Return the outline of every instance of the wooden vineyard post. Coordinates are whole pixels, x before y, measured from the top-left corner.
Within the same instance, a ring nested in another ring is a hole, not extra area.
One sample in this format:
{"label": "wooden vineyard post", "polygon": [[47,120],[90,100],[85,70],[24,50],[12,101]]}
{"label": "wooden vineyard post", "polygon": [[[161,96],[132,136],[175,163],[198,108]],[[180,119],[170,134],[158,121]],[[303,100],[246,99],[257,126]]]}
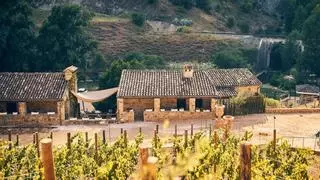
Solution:
{"label": "wooden vineyard post", "polygon": [[98,134],[96,133],[94,134],[95,142],[95,159],[97,163],[98,157]]}
{"label": "wooden vineyard post", "polygon": [[12,147],[12,134],[11,130],[8,130],[8,137],[9,145],[9,149],[13,148]]}
{"label": "wooden vineyard post", "polygon": [[40,143],[41,143],[41,161],[43,165],[44,171],[44,179],[47,180],[55,180],[56,178],[55,179],[54,161],[52,147],[52,140],[48,138],[44,138],[46,139],[42,139]]}
{"label": "wooden vineyard post", "polygon": [[212,126],[213,125],[209,124],[209,139],[211,139],[212,133]]}
{"label": "wooden vineyard post", "polygon": [[102,131],[103,139],[103,144],[106,144],[106,137],[105,130]]}
{"label": "wooden vineyard post", "polygon": [[184,148],[186,149],[188,146],[188,130],[185,130],[184,139]]}
{"label": "wooden vineyard post", "polygon": [[273,150],[275,154],[276,148],[276,129],[274,129],[273,132]]}
{"label": "wooden vineyard post", "polygon": [[174,133],[176,139],[177,137],[177,123],[175,126],[175,130]]}
{"label": "wooden vineyard post", "polygon": [[87,149],[89,147],[89,143],[88,132],[85,132],[85,140],[86,144],[85,145]]}
{"label": "wooden vineyard post", "polygon": [[193,124],[191,124],[191,129],[190,136],[192,139],[193,135]]}
{"label": "wooden vineyard post", "polygon": [[139,133],[141,136],[142,132],[142,127],[139,127]]}
{"label": "wooden vineyard post", "polygon": [[159,124],[156,125],[156,131],[158,135],[159,132]]}
{"label": "wooden vineyard post", "polygon": [[243,180],[251,180],[251,144],[247,143],[242,143],[240,146],[240,179]]}
{"label": "wooden vineyard post", "polygon": [[33,143],[35,146],[36,142],[35,137],[35,133],[33,133]]}
{"label": "wooden vineyard post", "polygon": [[158,144],[158,141],[157,132],[158,131],[154,130],[154,148],[157,148]]}
{"label": "wooden vineyard post", "polygon": [[38,158],[40,156],[39,143],[39,136],[37,131],[35,134],[35,144],[37,151]]}
{"label": "wooden vineyard post", "polygon": [[123,134],[123,128],[120,129],[121,137]]}
{"label": "wooden vineyard post", "polygon": [[68,132],[67,135],[67,148],[70,149],[71,149],[71,133]]}
{"label": "wooden vineyard post", "polygon": [[50,132],[50,139],[54,140],[53,139],[53,132]]}
{"label": "wooden vineyard post", "polygon": [[16,137],[16,146],[19,146],[19,134],[17,134]]}
{"label": "wooden vineyard post", "polygon": [[124,130],[124,141],[126,148],[128,144],[127,136],[127,132],[128,131]]}

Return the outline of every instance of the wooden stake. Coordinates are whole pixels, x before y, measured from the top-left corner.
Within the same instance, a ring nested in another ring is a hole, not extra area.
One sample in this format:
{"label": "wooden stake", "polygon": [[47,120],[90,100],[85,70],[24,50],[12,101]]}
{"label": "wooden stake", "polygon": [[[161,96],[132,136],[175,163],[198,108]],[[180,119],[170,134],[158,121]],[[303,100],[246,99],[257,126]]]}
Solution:
{"label": "wooden stake", "polygon": [[35,143],[37,151],[38,157],[40,156],[39,143],[39,136],[37,131],[35,134]]}
{"label": "wooden stake", "polygon": [[54,161],[52,147],[52,140],[48,138],[46,138],[41,140],[41,160],[43,165],[44,171],[44,179],[49,180],[54,180],[56,179],[54,169]]}
{"label": "wooden stake", "polygon": [[191,135],[190,133],[192,139],[193,135],[193,124],[191,124]]}
{"label": "wooden stake", "polygon": [[95,159],[97,163],[98,157],[98,134],[96,133],[94,134],[95,140]]}
{"label": "wooden stake", "polygon": [[184,148],[186,149],[188,146],[188,130],[185,130],[184,139]]}
{"label": "wooden stake", "polygon": [[243,180],[251,180],[251,144],[247,143],[242,143],[240,146],[240,179]]}
{"label": "wooden stake", "polygon": [[274,129],[273,132],[273,149],[275,153],[276,150],[276,129]]}
{"label": "wooden stake", "polygon": [[121,137],[123,134],[123,128],[121,128]]}
{"label": "wooden stake", "polygon": [[106,137],[105,130],[102,131],[103,139],[103,144],[106,144]]}
{"label": "wooden stake", "polygon": [[175,137],[177,137],[177,123],[175,126]]}
{"label": "wooden stake", "polygon": [[50,132],[50,139],[54,140],[53,139],[53,132]]}
{"label": "wooden stake", "polygon": [[85,145],[87,149],[89,147],[89,143],[88,132],[85,132],[85,140],[86,144]]}
{"label": "wooden stake", "polygon": [[219,138],[216,130],[214,132],[213,142],[215,147],[217,146]]}
{"label": "wooden stake", "polygon": [[70,149],[71,149],[71,134],[69,131],[67,134],[67,148]]}
{"label": "wooden stake", "polygon": [[19,134],[17,134],[16,137],[16,146],[19,146]]}
{"label": "wooden stake", "polygon": [[139,127],[139,133],[141,136],[142,132],[142,127]]}
{"label": "wooden stake", "polygon": [[8,141],[12,141],[12,134],[11,130],[8,130]]}
{"label": "wooden stake", "polygon": [[213,125],[209,124],[209,137],[211,140],[212,132],[212,126]]}
{"label": "wooden stake", "polygon": [[124,130],[124,142],[126,147],[128,143],[127,136],[127,132],[128,131]]}
{"label": "wooden stake", "polygon": [[159,125],[157,123],[156,128],[157,135],[159,132]]}
{"label": "wooden stake", "polygon": [[35,146],[36,142],[35,137],[35,133],[33,133],[33,143]]}
{"label": "wooden stake", "polygon": [[154,138],[155,142],[154,140],[155,144],[154,143],[155,147],[156,149],[158,147],[158,143],[157,132],[158,131],[154,130]]}

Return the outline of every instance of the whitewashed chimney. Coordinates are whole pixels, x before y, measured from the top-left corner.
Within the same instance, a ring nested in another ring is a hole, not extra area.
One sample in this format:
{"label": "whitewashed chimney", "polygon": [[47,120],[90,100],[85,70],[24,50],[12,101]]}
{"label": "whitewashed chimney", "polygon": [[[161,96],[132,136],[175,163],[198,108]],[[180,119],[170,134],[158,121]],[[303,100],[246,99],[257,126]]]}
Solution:
{"label": "whitewashed chimney", "polygon": [[186,64],[185,66],[184,64],[183,73],[183,77],[186,78],[192,78],[193,77],[194,69],[193,71],[193,66],[190,64]]}

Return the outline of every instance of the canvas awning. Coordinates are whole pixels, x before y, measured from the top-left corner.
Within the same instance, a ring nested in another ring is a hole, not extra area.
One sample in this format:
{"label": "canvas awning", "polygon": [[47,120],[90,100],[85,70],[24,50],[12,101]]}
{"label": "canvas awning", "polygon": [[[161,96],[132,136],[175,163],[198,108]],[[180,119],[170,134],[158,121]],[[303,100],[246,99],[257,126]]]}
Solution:
{"label": "canvas awning", "polygon": [[79,93],[72,92],[72,94],[76,96],[78,99],[79,100],[86,102],[90,102],[91,103],[103,101],[105,99],[111,96],[117,92],[118,91],[118,87],[114,87],[116,88],[104,89],[106,90],[91,91],[87,92]]}

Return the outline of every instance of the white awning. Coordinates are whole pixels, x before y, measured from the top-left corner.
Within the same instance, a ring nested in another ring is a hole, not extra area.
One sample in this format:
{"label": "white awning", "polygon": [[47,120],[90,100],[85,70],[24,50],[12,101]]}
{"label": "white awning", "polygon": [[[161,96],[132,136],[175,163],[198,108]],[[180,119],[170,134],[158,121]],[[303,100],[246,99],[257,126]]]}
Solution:
{"label": "white awning", "polygon": [[76,96],[78,99],[79,100],[86,102],[90,102],[91,103],[103,101],[105,99],[111,96],[117,92],[118,91],[118,87],[113,88],[109,89],[95,91],[91,91],[87,92],[79,93],[72,92],[72,94]]}

